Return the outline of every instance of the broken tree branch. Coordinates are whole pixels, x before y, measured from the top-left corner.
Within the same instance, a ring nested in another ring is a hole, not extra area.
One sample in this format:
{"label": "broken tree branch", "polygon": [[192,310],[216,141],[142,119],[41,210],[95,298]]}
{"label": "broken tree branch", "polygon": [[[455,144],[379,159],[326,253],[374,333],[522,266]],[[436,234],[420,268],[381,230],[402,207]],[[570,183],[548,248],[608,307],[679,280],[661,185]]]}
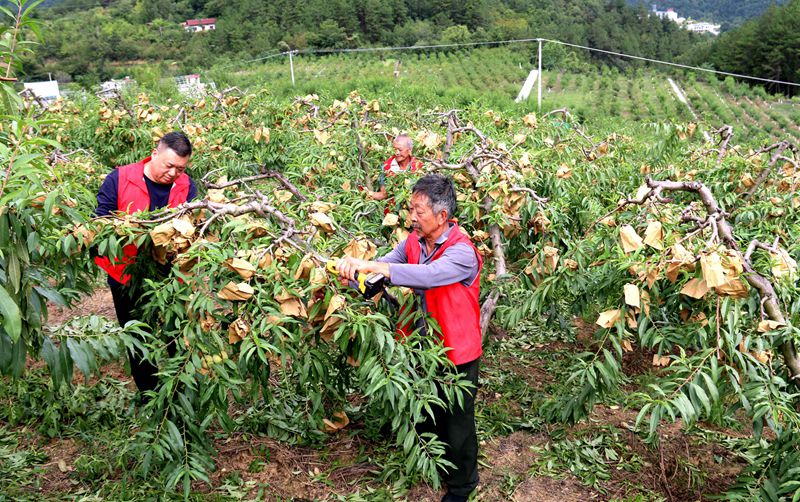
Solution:
{"label": "broken tree branch", "polygon": [[729,143],[733,136],[733,127],[729,125],[724,125],[719,129],[711,133],[717,135],[721,136],[719,142],[720,145],[716,162],[718,166],[722,161],[729,147]]}

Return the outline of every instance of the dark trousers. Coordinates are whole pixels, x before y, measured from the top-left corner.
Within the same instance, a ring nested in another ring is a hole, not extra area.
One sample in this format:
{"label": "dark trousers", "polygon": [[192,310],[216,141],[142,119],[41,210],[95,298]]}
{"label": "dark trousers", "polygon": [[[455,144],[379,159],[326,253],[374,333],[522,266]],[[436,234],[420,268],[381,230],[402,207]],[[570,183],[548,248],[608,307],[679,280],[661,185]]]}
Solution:
{"label": "dark trousers", "polygon": [[429,419],[417,426],[418,433],[433,432],[446,444],[445,459],[454,464],[455,468],[450,467],[442,475],[450,493],[461,496],[468,496],[476,487],[479,481],[477,460],[478,456],[478,445],[474,413],[474,406],[478,383],[479,359],[456,366],[457,372],[461,374],[475,386],[464,394],[463,407],[454,402],[451,410],[439,407],[433,407],[435,423]]}
{"label": "dark trousers", "polygon": [[[135,291],[132,291],[130,287],[124,285],[109,277],[108,282],[111,292],[118,321],[121,327],[131,320],[137,320],[136,311],[138,307],[138,301],[142,296]],[[129,349],[128,354],[132,376],[139,391],[155,390],[158,385],[158,378],[156,374],[158,371],[158,367],[143,358],[142,354]]]}

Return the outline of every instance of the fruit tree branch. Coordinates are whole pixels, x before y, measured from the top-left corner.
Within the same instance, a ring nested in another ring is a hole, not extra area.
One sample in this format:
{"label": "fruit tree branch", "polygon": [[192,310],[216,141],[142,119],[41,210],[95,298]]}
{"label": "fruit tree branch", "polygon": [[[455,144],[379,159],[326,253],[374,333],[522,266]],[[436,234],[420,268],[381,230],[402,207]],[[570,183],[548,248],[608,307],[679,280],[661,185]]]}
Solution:
{"label": "fruit tree branch", "polygon": [[[648,178],[647,185],[651,190],[641,198],[642,202],[658,195],[663,191],[677,191],[693,193],[697,195],[705,208],[708,216],[708,220],[723,244],[730,250],[734,251],[742,259],[745,280],[757,291],[762,299],[766,314],[771,320],[784,323],[785,319],[778,301],[778,297],[771,281],[759,273],[753,266],[749,258],[755,248],[763,245],[757,242],[749,245],[747,253],[742,254],[735,239],[731,225],[726,220],[725,213],[709,188],[702,183],[697,181],[678,182],[674,181],[658,181]],[[800,359],[793,341],[786,341],[779,346],[792,380],[800,386]]]}

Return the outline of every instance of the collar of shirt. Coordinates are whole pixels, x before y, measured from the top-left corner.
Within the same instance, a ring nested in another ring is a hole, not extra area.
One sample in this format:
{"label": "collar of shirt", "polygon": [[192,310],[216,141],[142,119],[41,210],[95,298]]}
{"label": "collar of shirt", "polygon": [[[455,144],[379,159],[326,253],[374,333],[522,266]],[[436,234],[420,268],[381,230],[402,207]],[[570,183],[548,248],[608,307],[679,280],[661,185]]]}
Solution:
{"label": "collar of shirt", "polygon": [[[448,222],[448,227],[445,231],[435,242],[434,250],[431,255],[446,241],[454,225],[452,222]],[[427,247],[424,241],[424,237],[419,237],[420,246],[423,257],[428,257]]]}

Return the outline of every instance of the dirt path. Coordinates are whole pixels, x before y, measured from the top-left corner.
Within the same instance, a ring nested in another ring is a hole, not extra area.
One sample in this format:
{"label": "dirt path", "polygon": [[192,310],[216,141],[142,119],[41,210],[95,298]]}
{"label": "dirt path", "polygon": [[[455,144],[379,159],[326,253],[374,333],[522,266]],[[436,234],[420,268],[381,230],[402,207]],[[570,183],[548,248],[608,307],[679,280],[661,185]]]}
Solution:
{"label": "dirt path", "polygon": [[[324,452],[308,448],[284,445],[272,439],[236,436],[219,445],[218,468],[212,479],[215,485],[221,484],[224,478],[233,474],[250,486],[268,485],[273,496],[306,500],[329,500],[337,495],[343,496],[354,492],[353,487],[361,485],[362,492],[377,465],[353,462],[360,451],[373,447],[357,437],[343,434],[328,443]],[[479,472],[481,482],[476,493],[476,501],[506,501],[577,502],[603,499],[600,494],[584,486],[574,477],[568,476],[561,480],[540,476],[531,476],[528,472],[535,456],[530,447],[546,445],[547,436],[516,432],[509,436],[496,438],[481,445],[483,457]],[[445,490],[436,490],[425,484],[417,484],[405,495],[406,500],[418,502],[439,502]],[[255,468],[252,463],[259,456],[253,452],[260,452],[261,457],[268,456],[269,461]],[[203,484],[196,487],[202,491]]]}
{"label": "dirt path", "polygon": [[47,324],[53,326],[61,324],[72,318],[94,314],[106,317],[111,320],[116,320],[112,297],[109,289],[102,287],[97,289],[90,295],[82,297],[80,301],[70,309],[57,307],[51,304],[48,305],[48,320]]}

